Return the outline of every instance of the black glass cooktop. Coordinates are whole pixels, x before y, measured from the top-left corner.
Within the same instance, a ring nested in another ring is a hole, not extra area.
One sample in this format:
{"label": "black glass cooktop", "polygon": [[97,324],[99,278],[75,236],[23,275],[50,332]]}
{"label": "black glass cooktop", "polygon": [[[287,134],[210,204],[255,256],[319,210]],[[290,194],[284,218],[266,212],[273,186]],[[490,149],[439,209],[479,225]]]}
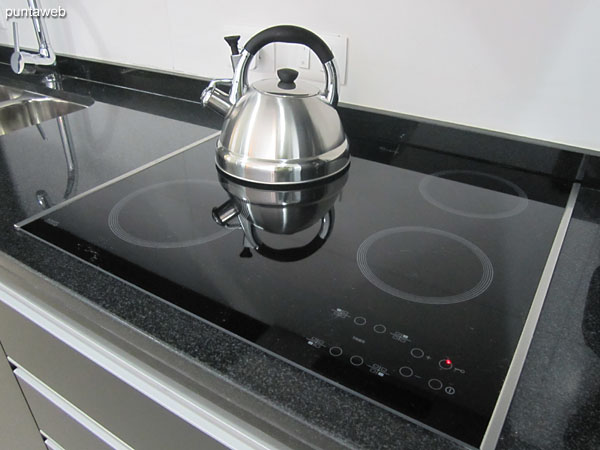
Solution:
{"label": "black glass cooktop", "polygon": [[[512,170],[416,148],[390,149],[374,147],[367,152],[364,143],[350,142],[355,154],[349,171],[333,181],[335,187],[309,186],[306,192],[256,192],[218,176],[214,163],[214,139],[82,196],[20,226],[24,230],[283,359],[406,418],[475,448],[481,444],[514,354],[566,203],[568,186],[546,177]],[[226,189],[239,199],[264,202],[260,207],[239,203],[236,217],[226,205],[220,210],[227,225],[218,225],[211,211],[231,198]],[[248,232],[248,223],[267,224],[271,233],[253,226]]]}

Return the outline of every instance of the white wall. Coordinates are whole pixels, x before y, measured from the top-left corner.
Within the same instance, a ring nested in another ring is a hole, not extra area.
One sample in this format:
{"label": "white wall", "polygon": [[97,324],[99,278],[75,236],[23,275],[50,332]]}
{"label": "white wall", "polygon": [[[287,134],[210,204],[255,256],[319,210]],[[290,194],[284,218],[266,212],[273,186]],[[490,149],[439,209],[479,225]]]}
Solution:
{"label": "white wall", "polygon": [[[361,3],[336,0],[308,0],[288,2],[280,0],[230,0],[226,2],[179,0],[45,0],[45,7],[61,5],[67,10],[67,19],[47,20],[54,48],[59,53],[207,77],[230,75],[228,49],[222,38],[233,23],[260,28],[282,23],[298,24],[319,32],[341,33],[349,37],[347,83],[341,90],[341,101],[478,127],[600,151],[600,88],[600,3],[596,0],[508,0],[491,2],[486,0],[368,0]],[[21,19],[23,45],[35,45],[30,23]],[[2,0],[3,7],[24,7],[26,0]],[[12,43],[12,37],[8,30],[0,30],[0,43]]]}

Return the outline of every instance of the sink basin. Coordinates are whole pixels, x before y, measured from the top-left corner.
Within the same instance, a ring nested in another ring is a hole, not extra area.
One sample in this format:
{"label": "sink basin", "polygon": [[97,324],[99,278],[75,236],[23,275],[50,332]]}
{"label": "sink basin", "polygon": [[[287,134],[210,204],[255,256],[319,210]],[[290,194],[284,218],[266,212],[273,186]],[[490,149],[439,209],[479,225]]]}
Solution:
{"label": "sink basin", "polygon": [[0,85],[0,136],[20,129],[39,124],[47,120],[63,116],[88,107],[86,105],[58,98],[32,92],[7,86]]}
{"label": "sink basin", "polygon": [[0,85],[0,101],[12,100],[18,98],[23,95],[25,91],[19,89],[6,86]]}

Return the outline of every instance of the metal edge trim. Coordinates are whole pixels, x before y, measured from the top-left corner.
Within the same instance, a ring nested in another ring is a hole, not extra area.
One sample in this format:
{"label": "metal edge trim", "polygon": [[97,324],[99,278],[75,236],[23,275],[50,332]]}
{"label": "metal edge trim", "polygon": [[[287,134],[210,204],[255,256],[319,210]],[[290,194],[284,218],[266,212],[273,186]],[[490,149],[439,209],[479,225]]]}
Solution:
{"label": "metal edge trim", "polygon": [[21,221],[13,226],[18,229],[38,219],[54,212],[77,200],[124,179],[149,168],[188,150],[196,146],[204,143],[219,136],[221,131],[219,131],[193,142],[170,153],[147,163],[132,170],[116,177],[71,198],[52,207],[31,216]]}
{"label": "metal edge trim", "polygon": [[119,89],[123,89],[135,92],[137,93],[148,94],[159,97],[161,97],[194,104],[202,104],[200,98],[197,100],[193,100],[185,98],[160,93],[148,90],[138,89],[133,87],[114,84],[108,82],[90,79],[83,77],[72,75],[65,75],[65,79],[66,78],[82,81],[89,83],[93,83],[101,85],[108,86]]}
{"label": "metal edge trim", "polygon": [[580,183],[573,183],[567,203],[553,242],[522,332],[516,349],[485,434],[480,445],[481,450],[491,450],[495,448],[499,438],[519,379],[524,365],[525,361],[546,297],[570,222],[574,208],[580,189]]}
{"label": "metal edge trim", "polygon": [[581,159],[580,164],[577,171],[575,180],[580,183],[582,182],[585,175],[586,164],[588,156],[588,155],[584,154]]}
{"label": "metal edge trim", "polygon": [[64,320],[7,286],[0,284],[1,301],[58,339],[122,381],[174,414],[227,447],[243,450],[267,450],[277,448],[288,448],[278,443],[276,447],[274,442],[256,435],[248,428],[241,427],[225,415],[219,413],[217,408],[213,408],[211,403],[202,405],[189,398],[174,385],[166,385],[164,381],[154,375],[152,370],[148,371],[143,364],[132,358],[125,358],[117,347],[101,338],[86,333],[74,322]]}

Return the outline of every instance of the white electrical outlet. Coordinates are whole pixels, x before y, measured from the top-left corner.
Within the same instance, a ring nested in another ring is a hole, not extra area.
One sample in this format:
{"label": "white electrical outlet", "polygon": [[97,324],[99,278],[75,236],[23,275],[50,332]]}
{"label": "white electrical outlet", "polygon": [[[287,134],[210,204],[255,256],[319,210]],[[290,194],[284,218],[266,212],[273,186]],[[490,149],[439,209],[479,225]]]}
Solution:
{"label": "white electrical outlet", "polygon": [[[273,73],[275,66],[275,51],[273,45],[267,45],[256,54],[252,60],[248,70],[259,73]],[[262,27],[252,27],[245,25],[243,26],[229,25],[224,28],[223,36],[236,35],[240,35],[239,47],[240,51],[242,50],[247,41],[260,31],[262,31]],[[228,50],[228,46],[224,43],[225,50]]]}
{"label": "white electrical outlet", "polygon": [[[275,63],[277,68],[286,67],[294,68],[300,72],[300,76],[307,80],[318,81],[323,81],[323,67],[316,55],[305,46],[296,44],[278,43],[276,47],[275,58]],[[338,80],[340,85],[346,85],[347,63],[347,52],[348,38],[343,35],[328,33],[322,33],[316,32],[327,44],[333,52],[338,71]]]}
{"label": "white electrical outlet", "polygon": [[342,86],[346,84],[347,70],[347,57],[348,37],[340,34],[328,34],[326,33],[319,36],[328,44],[334,55],[337,66],[339,82]]}
{"label": "white electrical outlet", "polygon": [[299,68],[304,69],[310,69],[310,56],[311,52],[309,48],[305,46],[299,46],[299,47],[297,51],[297,64]]}

